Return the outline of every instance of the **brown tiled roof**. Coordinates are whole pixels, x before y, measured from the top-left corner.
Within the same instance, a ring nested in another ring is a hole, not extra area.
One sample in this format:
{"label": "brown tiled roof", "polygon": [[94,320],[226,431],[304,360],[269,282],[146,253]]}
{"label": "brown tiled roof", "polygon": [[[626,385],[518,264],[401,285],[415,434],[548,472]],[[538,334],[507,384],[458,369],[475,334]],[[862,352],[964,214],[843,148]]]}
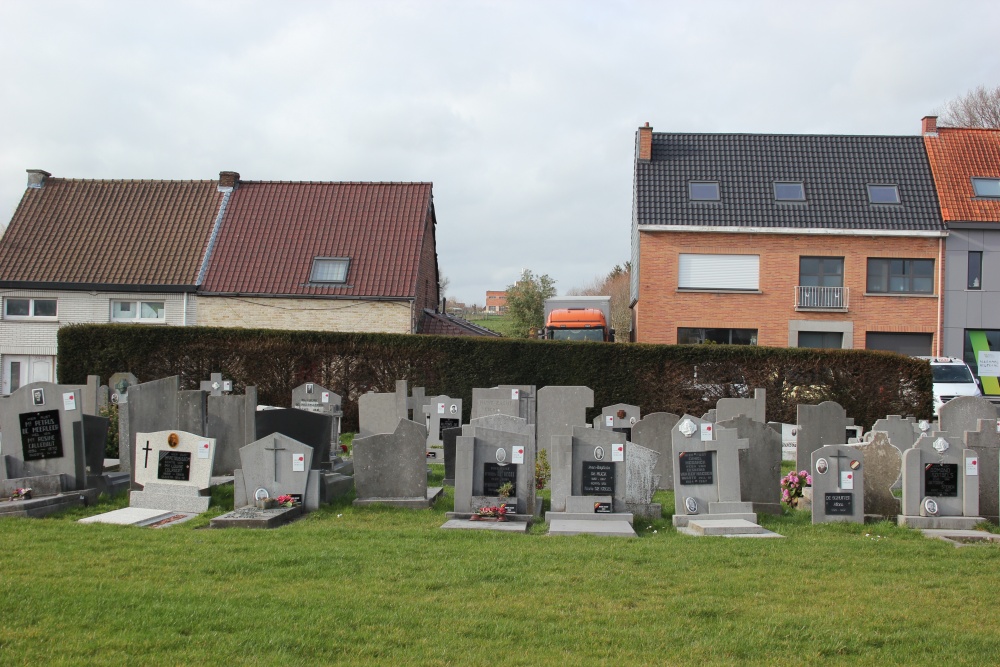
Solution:
{"label": "brown tiled roof", "polygon": [[[423,183],[241,182],[229,202],[202,286],[204,293],[321,296],[414,298],[426,220],[432,205],[432,184]],[[345,286],[308,284],[314,257],[351,258]]]}
{"label": "brown tiled roof", "polygon": [[51,178],[45,180],[42,187],[27,189],[0,244],[0,282],[134,286],[194,286],[222,199],[214,181],[82,180]]}
{"label": "brown tiled roof", "polygon": [[1000,130],[991,129],[947,128],[938,127],[936,136],[925,135],[924,140],[940,203],[943,221],[1000,221],[1000,199],[975,198],[971,177],[989,177],[1000,178]]}
{"label": "brown tiled roof", "polygon": [[421,334],[458,336],[465,335],[477,336],[500,337],[500,333],[481,327],[461,318],[436,312],[426,308],[420,330]]}

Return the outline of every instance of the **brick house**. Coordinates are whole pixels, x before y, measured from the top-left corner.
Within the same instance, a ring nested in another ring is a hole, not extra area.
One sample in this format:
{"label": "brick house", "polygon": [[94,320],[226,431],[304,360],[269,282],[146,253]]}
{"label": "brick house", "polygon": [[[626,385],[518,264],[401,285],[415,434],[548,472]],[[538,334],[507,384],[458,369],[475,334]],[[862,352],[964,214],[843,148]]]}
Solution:
{"label": "brick house", "polygon": [[492,314],[501,314],[506,312],[507,308],[507,295],[506,291],[486,291],[486,301],[485,312]]}
{"label": "brick house", "polygon": [[436,224],[431,183],[244,182],[234,173],[234,190],[197,294],[199,325],[355,332],[420,333],[426,309],[435,310],[438,304],[438,271],[435,236]]}
{"label": "brick house", "polygon": [[[53,178],[46,171],[29,170],[28,187],[0,243],[0,288],[3,298],[0,337],[3,395],[33,381],[55,379],[56,332],[65,324],[118,322],[157,325],[196,325],[404,333],[419,333],[438,304],[438,275],[431,183],[301,183],[240,181],[236,172],[221,172],[219,181],[87,180]],[[437,322],[427,327],[442,333],[447,323]]]}
{"label": "brick house", "polygon": [[[977,374],[979,352],[1000,350],[1000,129],[984,129],[937,127],[937,118],[928,116],[922,120],[922,133],[940,204],[940,213],[948,230],[945,253],[943,336],[943,354],[965,359]],[[981,376],[984,392],[989,396],[1000,397],[1000,382],[994,375]]]}
{"label": "brick house", "polygon": [[633,197],[631,306],[635,341],[650,343],[726,343],[777,346],[887,349],[908,354],[930,354],[939,348],[940,280],[945,234],[921,137],[654,133],[648,124],[637,131]]}

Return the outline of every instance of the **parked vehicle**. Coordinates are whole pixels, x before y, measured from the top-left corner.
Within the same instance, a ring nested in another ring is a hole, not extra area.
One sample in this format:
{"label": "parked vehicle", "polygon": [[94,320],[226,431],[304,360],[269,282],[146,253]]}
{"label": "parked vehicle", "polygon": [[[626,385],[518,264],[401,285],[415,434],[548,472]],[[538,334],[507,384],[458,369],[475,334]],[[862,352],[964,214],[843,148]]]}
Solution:
{"label": "parked vehicle", "polygon": [[545,323],[544,338],[554,340],[577,340],[610,342],[614,340],[614,332],[609,326],[611,314],[610,297],[602,296],[575,296],[547,299],[545,303]]}
{"label": "parked vehicle", "polygon": [[960,359],[952,357],[928,357],[922,356],[918,358],[927,360],[931,365],[933,380],[934,413],[936,416],[941,405],[959,396],[982,396],[981,386],[966,363]]}

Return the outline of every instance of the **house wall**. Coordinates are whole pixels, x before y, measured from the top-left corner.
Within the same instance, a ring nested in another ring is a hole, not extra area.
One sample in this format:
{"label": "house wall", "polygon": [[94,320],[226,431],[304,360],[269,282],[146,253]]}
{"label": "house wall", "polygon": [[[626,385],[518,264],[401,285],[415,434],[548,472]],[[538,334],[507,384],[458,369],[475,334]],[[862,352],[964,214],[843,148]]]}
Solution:
{"label": "house wall", "polygon": [[[3,298],[57,298],[57,322],[0,319],[0,354],[22,354],[55,355],[57,350],[57,332],[60,327],[70,324],[93,323],[107,323],[111,321],[111,300],[131,300],[163,301],[165,305],[165,324],[179,326],[184,324],[184,295],[148,292],[138,293],[116,292],[112,293],[34,290],[0,290]],[[188,325],[195,324],[195,300],[192,294],[188,296]]]}
{"label": "house wall", "polygon": [[371,301],[336,299],[313,299],[207,296],[198,297],[198,324],[206,326],[352,332],[412,333],[411,301]]}
{"label": "house wall", "polygon": [[[634,309],[637,342],[676,344],[678,327],[731,328],[757,329],[759,345],[785,347],[797,345],[797,331],[844,331],[844,347],[865,348],[866,332],[934,333],[937,328],[938,296],[913,296],[865,295],[868,257],[933,258],[938,272],[939,238],[863,236],[675,232],[639,232],[641,268],[638,302]],[[680,253],[731,254],[756,254],[760,255],[759,293],[742,293],[678,291],[678,257]],[[844,256],[844,286],[849,289],[849,312],[795,311],[800,256]]]}
{"label": "house wall", "polygon": [[439,306],[438,283],[438,275],[435,228],[433,215],[429,212],[425,224],[424,241],[422,247],[415,291],[416,296],[411,315],[411,329],[404,333],[417,333],[419,325],[423,318],[423,309],[428,308],[434,310]]}

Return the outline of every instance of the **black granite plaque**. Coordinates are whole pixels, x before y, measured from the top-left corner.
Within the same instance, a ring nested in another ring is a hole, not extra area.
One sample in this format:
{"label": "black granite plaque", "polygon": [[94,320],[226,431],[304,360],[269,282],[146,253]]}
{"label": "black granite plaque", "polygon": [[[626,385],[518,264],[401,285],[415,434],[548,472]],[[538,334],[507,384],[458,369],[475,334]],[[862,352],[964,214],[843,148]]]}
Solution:
{"label": "black granite plaque", "polygon": [[441,418],[439,421],[439,430],[438,439],[443,441],[444,437],[444,430],[456,428],[461,426],[461,423],[459,419]]}
{"label": "black granite plaque", "polygon": [[709,485],[714,483],[712,456],[712,452],[698,452],[686,451],[679,456],[679,476],[681,485]]}
{"label": "black granite plaque", "polygon": [[936,497],[958,497],[958,464],[928,464],[925,468],[925,476],[924,495]]}
{"label": "black granite plaque", "polygon": [[63,457],[63,451],[59,413],[58,409],[39,412],[19,414],[23,460],[29,461]]}
{"label": "black granite plaque", "polygon": [[186,481],[190,480],[191,452],[167,451],[160,451],[159,456],[158,473],[157,478],[163,480]]}
{"label": "black granite plaque", "polygon": [[509,482],[516,488],[517,466],[513,465],[502,466],[498,463],[488,462],[484,464],[483,492],[482,495],[492,497],[497,496],[502,485]]}
{"label": "black granite plaque", "polygon": [[615,464],[611,462],[582,461],[581,495],[599,495],[603,496],[614,495],[615,489]]}
{"label": "black granite plaque", "polygon": [[826,515],[853,515],[853,493],[825,493],[825,504],[824,510]]}
{"label": "black granite plaque", "polygon": [[595,513],[612,513],[612,503],[606,502],[599,502],[595,504]]}

